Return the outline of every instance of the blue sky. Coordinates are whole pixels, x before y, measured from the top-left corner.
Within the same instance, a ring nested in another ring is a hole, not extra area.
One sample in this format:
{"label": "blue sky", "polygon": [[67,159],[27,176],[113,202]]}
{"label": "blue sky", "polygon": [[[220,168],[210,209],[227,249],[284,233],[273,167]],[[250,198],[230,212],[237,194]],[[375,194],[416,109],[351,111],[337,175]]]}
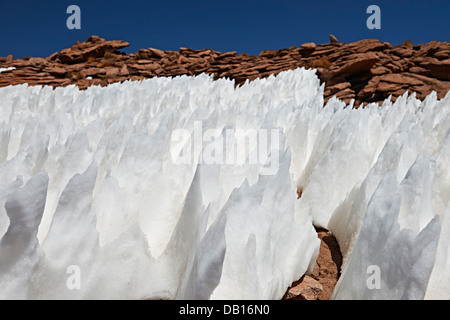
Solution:
{"label": "blue sky", "polygon": [[[77,40],[84,41],[91,35],[98,35],[109,40],[125,40],[131,44],[124,52],[135,52],[140,49],[152,47],[168,50],[177,50],[182,46],[196,49],[211,48],[220,51],[235,51],[256,55],[265,49],[278,49],[301,45],[306,42],[327,43],[329,34],[333,34],[342,42],[350,42],[366,38],[374,38],[396,44],[409,40],[416,44],[428,42],[432,40],[450,41],[450,0],[408,1],[404,0],[338,1],[323,0],[295,1],[280,1],[254,0],[242,1],[226,0],[218,1],[214,0],[128,1],[111,0],[107,1],[63,0],[24,0],[10,1],[0,0],[0,57],[12,54],[16,57],[31,56],[48,56],[55,52],[73,45]],[[66,21],[69,16],[66,12],[67,7],[73,4],[81,8],[81,30],[69,30],[66,26]],[[367,7],[374,4],[381,8],[381,30],[370,30],[365,26],[369,16],[366,12]]]}

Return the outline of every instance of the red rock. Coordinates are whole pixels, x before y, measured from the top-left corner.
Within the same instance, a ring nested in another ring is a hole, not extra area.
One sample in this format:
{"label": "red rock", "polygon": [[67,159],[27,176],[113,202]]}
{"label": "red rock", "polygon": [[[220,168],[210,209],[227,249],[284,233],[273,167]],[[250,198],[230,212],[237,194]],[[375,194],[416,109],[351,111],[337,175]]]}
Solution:
{"label": "red rock", "polygon": [[436,41],[432,41],[428,43],[420,46],[420,48],[416,54],[414,55],[417,56],[421,57],[428,56],[432,56],[435,52],[439,50],[439,46],[440,44]]}
{"label": "red rock", "polygon": [[50,62],[51,61],[56,60],[57,56],[58,58],[59,52],[56,52],[54,53],[47,58]]}
{"label": "red rock", "polygon": [[180,47],[180,51],[178,51],[182,54],[184,54],[195,53],[195,50],[188,48],[184,47]]}
{"label": "red rock", "polygon": [[450,80],[450,59],[444,60],[439,61],[439,60],[433,58],[433,60],[428,62],[423,62],[420,66],[430,71],[430,75],[439,79],[444,80]]}
{"label": "red rock", "polygon": [[216,60],[220,60],[228,57],[237,57],[237,52],[235,51],[231,51],[233,52],[226,52],[219,55],[218,56],[216,59]]}
{"label": "red rock", "polygon": [[263,50],[259,55],[259,57],[268,58],[272,58],[276,56],[277,52],[277,50]]}
{"label": "red rock", "polygon": [[184,57],[186,56],[180,55],[179,55],[176,61],[176,64],[184,64],[189,62],[188,58]]}
{"label": "red rock", "polygon": [[421,66],[423,64],[428,64],[433,62],[438,61],[438,60],[432,57],[425,57],[419,56],[415,56],[411,58],[411,61],[415,64],[419,66]]}
{"label": "red rock", "polygon": [[135,63],[143,65],[146,64],[151,64],[152,62],[151,60],[147,59],[140,59],[135,61],[137,62]]}
{"label": "red rock", "polygon": [[56,66],[52,66],[44,69],[44,71],[52,75],[60,77],[60,76],[64,76],[68,72],[66,68]]}
{"label": "red rock", "polygon": [[257,70],[261,72],[261,71],[265,71],[267,68],[271,66],[271,64],[265,63],[263,64],[258,64],[253,67],[254,70]]}
{"label": "red rock", "polygon": [[217,67],[218,71],[226,71],[237,67],[239,65],[228,64],[224,64],[226,65],[218,65]]}
{"label": "red rock", "polygon": [[347,75],[357,74],[362,72],[369,71],[375,63],[379,61],[378,57],[372,52],[365,53],[357,53],[343,57],[342,59],[338,59],[329,69],[322,74],[322,80],[326,81],[341,74]]}
{"label": "red rock", "polygon": [[297,285],[295,285],[288,290],[284,298],[286,300],[318,300],[319,296],[323,290],[323,286],[316,280],[311,277],[306,275],[301,280]]}
{"label": "red rock", "polygon": [[377,66],[379,67],[375,67],[370,70],[371,74],[375,76],[378,75],[386,74],[387,73],[391,73],[391,71],[390,69],[383,66]]}
{"label": "red rock", "polygon": [[120,70],[119,74],[122,76],[129,76],[130,73],[129,72],[128,68],[126,64],[124,64]]}
{"label": "red rock", "polygon": [[287,69],[291,69],[294,67],[288,62],[278,62],[276,63],[270,64],[269,66],[265,68],[267,72],[268,71],[277,71]]}
{"label": "red rock", "polygon": [[201,50],[197,53],[199,57],[207,57],[211,55],[213,51],[210,49],[203,49],[205,50]]}
{"label": "red rock", "polygon": [[[316,229],[318,236],[321,241],[319,254],[318,256],[312,273],[293,283],[292,287],[296,286],[307,277],[316,280],[321,284],[323,289],[316,299],[321,300],[329,300],[329,299],[338,280],[340,275],[340,270],[342,266],[342,256],[339,245],[332,233],[324,229]],[[286,300],[287,291],[284,297]],[[314,285],[310,286],[314,288]]]}
{"label": "red rock", "polygon": [[136,59],[140,59],[147,60],[150,58],[150,55],[148,51],[144,49],[140,49],[135,55]]}
{"label": "red rock", "polygon": [[342,47],[341,50],[346,51],[352,53],[361,53],[381,51],[391,47],[389,43],[383,42],[378,41],[380,40],[374,39],[365,39],[347,44]]}
{"label": "red rock", "polygon": [[404,57],[411,57],[413,54],[413,49],[406,46],[399,46],[401,47],[396,47],[392,49],[392,53],[400,57],[406,58]]}
{"label": "red rock", "polygon": [[392,92],[400,89],[403,87],[400,85],[395,83],[391,83],[383,82],[380,81],[377,86],[376,90],[380,92]]}
{"label": "red rock", "polygon": [[28,61],[29,64],[33,66],[43,67],[41,66],[48,64],[48,61],[44,58],[30,58]]}
{"label": "red rock", "polygon": [[412,73],[421,75],[425,75],[426,76],[430,74],[430,71],[427,69],[421,67],[413,66],[409,68],[409,72]]}
{"label": "red rock", "polygon": [[[277,51],[277,57],[284,57],[288,55],[291,52],[287,49],[281,49]],[[289,57],[285,57],[287,58]]]}
{"label": "red rock", "polygon": [[384,66],[392,72],[389,73],[397,73],[402,72],[402,67],[395,64],[393,63],[396,61],[393,61],[389,63]]}
{"label": "red rock", "polygon": [[334,55],[342,56],[343,55],[339,54],[340,50],[341,49],[343,44],[320,44],[322,45],[317,45],[315,50],[314,51],[311,55],[309,55],[310,58],[317,57],[327,56],[331,61],[337,60],[330,58]]}
{"label": "red rock", "polygon": [[339,42],[335,36],[331,34],[329,36],[331,44],[332,43],[339,43]]}
{"label": "red rock", "polygon": [[104,56],[106,52],[113,52],[126,47],[129,46],[129,43],[124,41],[106,41],[106,40],[96,36],[92,36],[85,42],[80,42],[74,45],[70,48],[62,50],[59,54],[58,57],[62,62],[67,63],[74,63],[87,61],[91,57],[95,58]]}
{"label": "red rock", "polygon": [[305,43],[301,45],[301,48],[307,50],[314,50],[316,48],[316,44],[313,42],[307,42],[309,43]]}
{"label": "red rock", "polygon": [[160,65],[155,63],[152,63],[143,65],[137,64],[133,64],[127,66],[129,67],[138,70],[155,70],[161,67],[160,66]]}
{"label": "red rock", "polygon": [[345,89],[337,92],[334,96],[338,99],[345,102],[346,104],[350,103],[350,100],[355,98],[355,91],[349,88],[347,88]]}
{"label": "red rock", "polygon": [[90,69],[81,70],[80,72],[85,76],[93,76],[101,74],[105,75],[106,73],[106,69],[104,68],[88,68]]}
{"label": "red rock", "polygon": [[420,80],[423,83],[438,87],[439,86],[441,86],[446,83],[450,84],[450,82],[447,82],[443,81],[430,77],[422,75],[411,73],[404,73],[404,75],[408,76],[408,77]]}
{"label": "red rock", "polygon": [[161,59],[160,59],[159,63],[164,66],[164,65],[168,66],[172,66],[173,64],[173,62],[168,58],[170,57],[166,56],[164,57]]}
{"label": "red rock", "polygon": [[444,51],[439,51],[434,54],[434,57],[440,60],[442,60],[449,59],[450,57],[450,50],[442,50]]}
{"label": "red rock", "polygon": [[65,69],[66,68],[70,73],[70,71],[75,72],[79,72],[86,69],[94,67],[90,64],[89,64],[82,62],[84,63],[80,63],[69,65],[63,65]]}
{"label": "red rock", "polygon": [[189,71],[185,68],[181,66],[172,66],[174,67],[170,67],[166,68],[165,72],[168,73],[168,76],[175,76],[189,74]]}
{"label": "red rock", "polygon": [[433,86],[425,84],[424,84],[420,86],[413,86],[408,88],[410,92],[414,92],[416,93],[416,97],[420,99],[425,99],[427,95],[428,95],[434,90]]}
{"label": "red rock", "polygon": [[332,86],[330,86],[325,90],[324,95],[327,96],[333,95],[336,93],[349,88],[351,87],[351,84],[348,82],[341,82],[343,83],[339,83]]}
{"label": "red rock", "polygon": [[164,51],[154,48],[151,48],[147,49],[149,53],[151,59],[152,58],[161,58],[165,56],[166,55]]}
{"label": "red rock", "polygon": [[380,81],[406,86],[422,85],[424,83],[423,82],[415,78],[411,77],[406,74],[387,74],[379,77]]}
{"label": "red rock", "polygon": [[29,64],[28,60],[19,59],[15,59],[8,62],[7,63],[5,66],[10,67],[16,67],[17,69],[21,69],[23,67],[29,66]]}
{"label": "red rock", "polygon": [[361,89],[359,91],[356,96],[357,100],[369,102],[369,100],[372,101],[372,100],[376,95],[376,90],[379,83],[380,82],[379,77],[375,77],[371,79],[370,79],[367,85],[366,85]]}
{"label": "red rock", "polygon": [[115,77],[119,75],[120,74],[120,70],[118,68],[114,67],[105,67],[106,72],[106,76],[109,77]]}

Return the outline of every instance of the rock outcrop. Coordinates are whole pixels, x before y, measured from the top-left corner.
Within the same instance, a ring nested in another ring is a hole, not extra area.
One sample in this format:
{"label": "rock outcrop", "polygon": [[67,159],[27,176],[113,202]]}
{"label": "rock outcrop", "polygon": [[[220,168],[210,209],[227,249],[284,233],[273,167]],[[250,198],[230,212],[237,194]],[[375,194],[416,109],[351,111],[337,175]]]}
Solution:
{"label": "rock outcrop", "polygon": [[92,85],[106,86],[111,83],[162,76],[197,75],[201,73],[213,74],[215,78],[230,78],[235,80],[236,85],[241,85],[247,80],[267,77],[283,71],[300,67],[315,68],[319,77],[325,84],[325,102],[334,97],[338,98],[348,103],[354,98],[356,107],[365,103],[376,102],[380,103],[391,95],[394,100],[407,91],[416,92],[419,99],[423,99],[434,90],[439,98],[443,98],[450,89],[450,43],[433,41],[426,44],[414,45],[409,41],[396,46],[374,39],[366,39],[347,44],[338,42],[336,38],[330,36],[331,43],[317,45],[311,42],[279,50],[264,50],[257,56],[250,56],[244,53],[230,52],[221,52],[211,49],[196,50],[182,47],[179,51],[160,50],[154,48],[142,49],[134,54],[128,54],[118,51],[130,45],[123,41],[107,41],[97,36],[93,36],[84,42],[77,42],[74,46],[55,53],[47,58],[31,58],[15,59],[11,56],[0,58],[0,68],[16,68],[0,74],[0,87],[27,83],[31,85],[49,85],[55,87],[75,84],[83,90]]}
{"label": "rock outcrop", "polygon": [[[320,250],[312,274],[302,276],[299,280],[294,282],[287,290],[282,300],[329,300],[339,278],[342,264],[342,256],[338,242],[331,232],[327,230],[318,228],[316,229],[318,236],[321,241]],[[300,198],[302,192],[297,192]]]}
{"label": "rock outcrop", "polygon": [[288,290],[282,300],[318,300],[319,296],[323,290],[323,286],[319,282],[313,278],[305,274],[298,282],[293,284]]}
{"label": "rock outcrop", "polygon": [[126,42],[122,41],[107,41],[97,36],[92,36],[85,42],[78,42],[70,48],[63,50],[52,57],[53,60],[59,60],[63,63],[70,64],[80,63],[89,61],[90,58],[94,59],[100,57],[104,57],[107,52],[111,53],[129,46],[130,44]]}

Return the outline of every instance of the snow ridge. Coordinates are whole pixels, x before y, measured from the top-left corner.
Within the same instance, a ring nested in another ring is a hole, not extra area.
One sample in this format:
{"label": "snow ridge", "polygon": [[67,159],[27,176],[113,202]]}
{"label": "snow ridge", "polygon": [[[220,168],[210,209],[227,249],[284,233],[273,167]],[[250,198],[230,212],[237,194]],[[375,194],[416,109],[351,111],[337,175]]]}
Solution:
{"label": "snow ridge", "polygon": [[[158,78],[79,90],[74,86],[60,88],[19,86],[0,88],[0,299],[280,299],[289,285],[313,268],[320,244],[313,226],[325,227],[335,234],[344,256],[342,275],[333,294],[333,298],[450,298],[450,253],[449,249],[450,193],[450,95],[439,101],[434,93],[422,102],[406,94],[393,103],[387,100],[381,108],[374,104],[362,109],[354,109],[332,98],[323,109],[323,89],[314,71],[302,69],[284,72],[234,88],[234,81],[213,78],[204,74],[194,77]],[[373,290],[367,284],[369,266],[379,266],[381,288]],[[237,150],[237,158],[224,158],[221,150]],[[238,134],[246,132],[245,149],[239,149]],[[302,198],[296,199],[296,188],[303,189]]]}

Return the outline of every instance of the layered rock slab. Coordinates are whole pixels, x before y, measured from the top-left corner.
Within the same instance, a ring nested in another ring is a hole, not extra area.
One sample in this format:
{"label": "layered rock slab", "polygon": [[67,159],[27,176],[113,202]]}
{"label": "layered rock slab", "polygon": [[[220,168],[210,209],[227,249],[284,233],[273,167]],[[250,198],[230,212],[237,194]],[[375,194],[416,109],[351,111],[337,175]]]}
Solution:
{"label": "layered rock slab", "polygon": [[[441,100],[450,89],[450,42],[433,42],[414,46],[410,41],[395,46],[375,39],[366,39],[350,43],[343,43],[336,41],[326,44],[306,43],[286,49],[274,50],[264,50],[257,56],[250,56],[244,53],[230,52],[221,52],[211,49],[198,49],[182,48],[178,51],[162,50],[154,48],[141,49],[135,53],[127,54],[119,51],[130,45],[124,41],[108,41],[94,35],[84,42],[78,42],[70,48],[55,53],[47,58],[31,58],[15,59],[11,56],[0,58],[0,68],[6,69],[12,67],[17,69],[0,73],[0,86],[15,85],[25,83],[32,85],[49,85],[55,87],[75,84],[82,89],[95,85],[105,86],[111,83],[165,76],[196,75],[203,73],[212,74],[216,78],[227,78],[234,79],[236,85],[242,85],[245,81],[268,77],[284,71],[301,67],[316,69],[319,77],[325,85],[325,102],[334,97],[348,103],[354,99],[354,107],[376,101],[379,105],[390,96],[395,99],[407,91],[416,93],[418,98],[422,100],[434,90]],[[403,82],[396,81],[400,75]]]}

